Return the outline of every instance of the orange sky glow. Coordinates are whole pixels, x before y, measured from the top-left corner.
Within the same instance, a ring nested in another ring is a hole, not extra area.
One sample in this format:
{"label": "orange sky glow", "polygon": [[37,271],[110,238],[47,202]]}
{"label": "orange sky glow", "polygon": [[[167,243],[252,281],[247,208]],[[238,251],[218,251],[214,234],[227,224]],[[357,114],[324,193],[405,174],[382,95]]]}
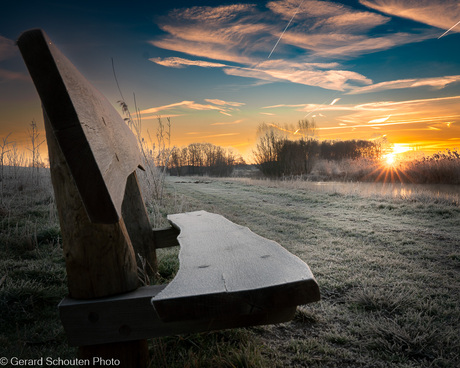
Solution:
{"label": "orange sky glow", "polygon": [[[298,139],[296,123],[304,119],[316,122],[316,138],[320,140],[375,140],[383,137],[397,149],[428,154],[447,149],[460,149],[460,4],[455,0],[421,0],[416,2],[401,0],[361,0],[353,1],[284,0],[224,2],[191,1],[145,2],[136,7],[117,6],[112,2],[93,2],[89,5],[71,1],[59,4],[45,0],[38,5],[31,1],[29,8],[12,2],[1,13],[10,15],[0,22],[0,141],[6,137],[28,155],[30,146],[28,131],[32,120],[37,122],[41,139],[45,138],[40,102],[14,41],[21,32],[38,26],[43,29],[88,80],[96,86],[121,113],[118,103],[121,98],[112,70],[113,59],[121,89],[133,115],[137,105],[141,119],[145,140],[155,142],[159,117],[171,120],[171,146],[181,147],[196,142],[205,142],[230,148],[250,162],[258,137],[258,127],[262,124],[270,124],[291,139]],[[46,144],[42,144],[42,156],[46,161]]]}

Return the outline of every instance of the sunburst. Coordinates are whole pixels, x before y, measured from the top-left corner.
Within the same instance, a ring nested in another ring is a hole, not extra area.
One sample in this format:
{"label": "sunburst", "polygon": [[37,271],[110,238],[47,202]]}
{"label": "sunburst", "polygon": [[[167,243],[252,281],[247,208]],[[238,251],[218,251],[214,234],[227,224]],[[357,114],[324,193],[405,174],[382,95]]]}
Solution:
{"label": "sunburst", "polygon": [[392,183],[398,182],[403,183],[411,182],[413,181],[408,174],[404,170],[401,164],[402,159],[401,154],[407,152],[412,151],[414,148],[407,144],[394,144],[382,157],[381,161],[373,171],[366,176],[369,178],[375,177],[375,182]]}

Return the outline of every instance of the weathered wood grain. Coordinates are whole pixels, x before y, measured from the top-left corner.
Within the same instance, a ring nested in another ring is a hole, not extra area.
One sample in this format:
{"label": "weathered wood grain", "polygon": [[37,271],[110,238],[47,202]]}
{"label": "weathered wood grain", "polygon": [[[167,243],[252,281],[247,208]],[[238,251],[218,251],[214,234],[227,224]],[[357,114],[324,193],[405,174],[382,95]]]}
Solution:
{"label": "weathered wood grain", "polygon": [[203,211],[168,216],[169,221],[180,230],[179,241],[181,247],[179,255],[180,267],[175,279],[160,293],[151,300],[162,321],[171,321],[197,319],[213,316],[223,318],[231,313],[247,313],[253,310],[263,310],[269,308],[281,308],[309,303],[320,299],[319,288],[307,264],[276,243],[253,233],[248,228],[237,225],[221,216]]}
{"label": "weathered wood grain", "polygon": [[154,232],[155,244],[156,249],[171,247],[178,246],[180,245],[177,238],[179,234],[179,230],[173,227],[166,227],[168,228],[154,229],[153,232]]}
{"label": "weathered wood grain", "polygon": [[18,45],[48,116],[55,136],[69,167],[87,212],[92,222],[101,223],[115,223],[121,216],[121,210],[127,177],[141,164],[141,158],[134,135],[114,108],[101,93],[92,86],[50,40],[42,30],[32,30],[23,33],[17,41]]}
{"label": "weathered wood grain", "polygon": [[118,342],[180,334],[192,333],[273,323],[279,323],[291,320],[295,312],[295,307],[289,307],[277,309],[266,309],[262,311],[253,311],[248,314],[231,314],[225,318],[216,319],[212,317],[197,320],[166,322],[160,319],[151,303],[151,299],[164,289],[165,285],[142,287],[132,292],[101,299],[83,301],[66,298],[59,304],[59,309],[64,328],[68,337],[69,344],[78,346],[90,344],[99,344],[113,342]]}
{"label": "weathered wood grain", "polygon": [[154,233],[150,223],[139,185],[136,172],[133,172],[128,178],[124,198],[122,205],[122,211],[123,219],[127,229],[139,266],[143,267],[140,256],[146,261],[146,272],[150,275],[155,275],[157,271],[157,263],[155,241]]}
{"label": "weathered wood grain", "polygon": [[137,267],[134,253],[123,219],[112,224],[98,224],[91,222],[87,215],[66,161],[55,138],[45,110],[44,116],[50,163],[50,169],[63,242],[63,248],[66,264],[69,293],[73,298],[80,299],[98,298],[133,290],[138,287]]}

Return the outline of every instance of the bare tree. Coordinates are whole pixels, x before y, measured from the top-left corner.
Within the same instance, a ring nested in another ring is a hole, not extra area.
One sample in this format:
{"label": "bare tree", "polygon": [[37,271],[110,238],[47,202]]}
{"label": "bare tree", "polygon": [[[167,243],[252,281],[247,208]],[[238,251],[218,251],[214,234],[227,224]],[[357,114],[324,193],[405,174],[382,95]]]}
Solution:
{"label": "bare tree", "polygon": [[25,166],[24,162],[25,162],[24,152],[19,152],[16,142],[12,142],[11,147],[7,152],[7,163],[13,173],[13,177],[16,181],[17,180],[19,175],[19,169],[21,166]]}
{"label": "bare tree", "polygon": [[306,119],[304,119],[298,121],[298,128],[297,132],[302,135],[302,139],[307,140],[311,139],[316,135],[316,131],[317,127],[316,128],[316,123],[313,119],[310,121]]}
{"label": "bare tree", "polygon": [[36,171],[36,183],[39,184],[39,178],[40,156],[39,147],[46,141],[44,139],[40,141],[40,134],[38,131],[36,121],[32,120],[29,130],[29,137],[31,142],[32,148],[28,148],[32,153],[32,160],[31,164],[32,170],[32,179]]}
{"label": "bare tree", "polygon": [[4,190],[4,184],[5,179],[4,174],[4,166],[6,154],[10,151],[8,148],[8,146],[13,143],[8,141],[10,134],[12,133],[10,133],[5,137],[3,138],[1,143],[0,144],[0,178],[1,185],[0,196],[0,203],[3,204]]}

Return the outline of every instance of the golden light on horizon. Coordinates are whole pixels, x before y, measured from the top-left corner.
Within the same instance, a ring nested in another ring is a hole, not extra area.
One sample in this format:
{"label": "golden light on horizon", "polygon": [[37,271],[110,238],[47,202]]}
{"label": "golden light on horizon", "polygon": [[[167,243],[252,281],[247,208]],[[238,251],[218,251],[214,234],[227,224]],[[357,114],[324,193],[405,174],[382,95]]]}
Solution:
{"label": "golden light on horizon", "polygon": [[391,148],[389,153],[383,155],[383,159],[386,163],[388,166],[392,166],[400,156],[403,152],[404,153],[415,150],[416,149],[409,144],[401,143],[395,143]]}

